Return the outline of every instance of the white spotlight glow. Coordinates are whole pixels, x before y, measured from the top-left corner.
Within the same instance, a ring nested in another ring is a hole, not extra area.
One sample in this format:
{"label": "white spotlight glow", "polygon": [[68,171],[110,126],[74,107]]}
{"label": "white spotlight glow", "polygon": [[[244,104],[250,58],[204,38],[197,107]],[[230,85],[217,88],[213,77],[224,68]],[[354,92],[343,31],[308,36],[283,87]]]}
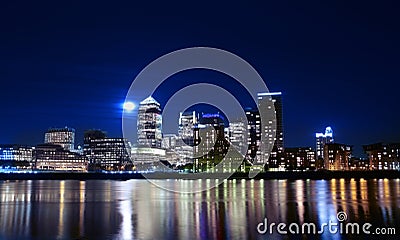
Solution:
{"label": "white spotlight glow", "polygon": [[135,109],[135,104],[132,102],[125,102],[123,105],[123,109],[129,112]]}

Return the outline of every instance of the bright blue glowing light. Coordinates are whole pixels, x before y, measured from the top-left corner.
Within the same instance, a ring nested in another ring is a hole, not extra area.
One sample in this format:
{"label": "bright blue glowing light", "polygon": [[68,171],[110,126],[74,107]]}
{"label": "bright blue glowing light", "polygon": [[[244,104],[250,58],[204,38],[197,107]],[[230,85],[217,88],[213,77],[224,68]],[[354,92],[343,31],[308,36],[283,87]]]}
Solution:
{"label": "bright blue glowing light", "polygon": [[202,114],[202,117],[205,118],[219,118],[224,119],[224,117],[218,113],[212,114],[214,113],[205,113],[207,114]]}
{"label": "bright blue glowing light", "polygon": [[316,133],[316,138],[323,137],[333,137],[333,131],[331,127],[329,125],[327,128],[326,126],[325,133]]}

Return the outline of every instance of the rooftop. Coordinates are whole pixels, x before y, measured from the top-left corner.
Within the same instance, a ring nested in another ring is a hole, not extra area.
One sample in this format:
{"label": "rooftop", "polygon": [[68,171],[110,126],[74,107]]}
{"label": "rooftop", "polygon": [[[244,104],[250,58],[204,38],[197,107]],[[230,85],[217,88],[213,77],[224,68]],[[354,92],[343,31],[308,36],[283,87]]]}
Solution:
{"label": "rooftop", "polygon": [[155,104],[159,105],[159,103],[151,96],[148,97],[142,101],[141,100],[140,105]]}

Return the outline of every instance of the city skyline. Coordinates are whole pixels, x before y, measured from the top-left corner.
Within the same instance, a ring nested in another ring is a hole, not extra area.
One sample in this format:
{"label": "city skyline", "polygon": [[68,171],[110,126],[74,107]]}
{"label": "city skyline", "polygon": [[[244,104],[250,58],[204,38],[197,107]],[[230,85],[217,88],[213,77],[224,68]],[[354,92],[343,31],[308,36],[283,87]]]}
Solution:
{"label": "city skyline", "polygon": [[[337,162],[325,158],[326,152],[325,145],[348,150],[346,154],[348,159],[341,164],[347,165],[351,157],[361,158],[353,153],[354,145],[338,144],[334,143],[333,129],[328,125],[323,133],[315,133],[316,147],[304,146],[288,147],[289,152],[284,151],[284,130],[282,111],[282,92],[268,92],[266,93],[258,93],[258,108],[274,109],[276,116],[276,130],[271,122],[262,128],[257,108],[246,108],[247,127],[245,127],[243,120],[228,122],[225,115],[219,112],[196,112],[191,106],[190,111],[181,112],[178,120],[178,131],[174,133],[166,133],[162,131],[162,114],[160,104],[151,96],[143,99],[137,107],[137,129],[138,134],[136,140],[132,139],[112,138],[105,138],[107,133],[100,129],[93,129],[85,130],[84,142],[86,146],[88,140],[86,136],[87,132],[97,132],[107,141],[124,141],[131,146],[137,146],[133,152],[142,154],[146,152],[152,155],[154,151],[149,148],[172,150],[171,145],[182,147],[184,142],[190,146],[199,144],[200,138],[195,131],[206,126],[200,122],[209,119],[217,119],[225,127],[219,132],[238,149],[247,147],[241,151],[245,159],[252,158],[251,162],[257,159],[273,168],[280,168],[285,169],[289,160],[296,154],[306,153],[311,150],[315,155],[313,161],[317,161],[314,166],[318,165],[318,161],[324,161],[326,166],[328,161]],[[38,143],[38,147],[49,145],[59,145],[65,150],[82,154],[82,145],[77,144],[75,149],[75,129],[66,126],[62,128],[49,127],[44,136],[44,144]],[[397,142],[377,142],[362,146],[365,154],[371,155],[376,169],[382,158],[377,158],[377,153],[372,154],[369,149],[374,148],[375,151],[386,152],[386,143],[394,149],[394,155],[398,154]],[[122,106],[125,110],[131,112],[136,108],[135,104],[131,102],[125,102]],[[21,143],[1,144],[6,147],[29,147]],[[268,145],[273,145],[270,154],[264,147]],[[269,135],[268,141],[261,139],[260,135]],[[236,131],[244,136],[230,135]],[[273,129],[274,135],[266,134]],[[179,154],[188,155],[180,149]],[[183,142],[177,144],[180,137]],[[124,108],[129,104],[129,109]],[[241,146],[246,142],[247,146]],[[164,151],[162,157],[166,156]],[[247,128],[248,132],[244,134]]]}
{"label": "city skyline", "polygon": [[[2,65],[0,76],[3,91],[0,95],[3,116],[0,120],[0,143],[17,143],[34,144],[42,141],[39,133],[51,126],[74,126],[77,130],[77,139],[82,139],[84,129],[107,129],[109,135],[121,136],[121,105],[131,81],[145,65],[160,56],[171,51],[192,46],[213,46],[233,52],[251,63],[264,79],[270,91],[282,90],[283,94],[283,111],[287,135],[285,140],[287,146],[314,146],[313,134],[328,126],[332,126],[338,140],[360,146],[367,143],[384,141],[393,142],[398,141],[400,114],[393,109],[393,103],[398,102],[399,74],[397,70],[400,34],[397,30],[398,15],[396,3],[346,3],[346,9],[341,2],[329,3],[296,3],[289,9],[284,3],[276,2],[239,6],[231,4],[213,3],[211,10],[206,4],[195,11],[171,3],[162,7],[163,11],[154,12],[150,3],[129,3],[125,5],[111,5],[82,3],[63,6],[27,2],[23,3],[6,3],[1,11],[2,30],[0,61]],[[214,82],[239,95],[241,91],[222,74],[207,71],[193,70],[174,75],[154,95],[162,105],[175,89],[196,82]],[[204,18],[202,10],[212,11]],[[162,17],[163,21],[156,21],[155,15]],[[240,96],[243,102],[249,102],[245,96]]]}
{"label": "city skyline", "polygon": [[[333,131],[331,126],[326,126],[325,133],[321,133],[317,132],[313,133],[314,137],[314,145],[301,145],[287,146],[288,149],[299,148],[310,148],[314,150],[317,158],[321,157],[324,144],[329,143],[333,143]],[[44,137],[44,143],[48,143],[49,132],[57,132],[61,130],[67,130],[73,133],[71,142],[69,143],[67,150],[76,150],[84,145],[84,138],[80,139],[78,138],[75,144],[75,128],[70,126],[61,127],[59,128],[53,126],[48,128]],[[351,144],[352,148],[352,156],[363,158],[367,158],[365,146],[377,144],[396,144],[400,141],[392,141],[392,142],[383,140],[383,141],[370,142],[359,146],[355,146],[351,143],[345,142],[347,144]],[[166,136],[173,135],[180,138],[180,122],[183,114],[199,114],[200,112],[196,112],[193,107],[190,111],[181,112],[181,117],[177,119],[177,124],[176,131],[172,132],[167,132],[161,131],[161,137],[157,146],[148,146],[151,147],[162,148],[161,140]],[[280,130],[277,131],[278,135],[276,136],[274,141],[280,141],[279,146],[280,150],[281,154],[283,149],[282,146],[285,145],[284,136],[282,129],[283,127],[281,122]],[[31,146],[39,145],[43,143],[43,141],[31,144],[12,142],[4,143],[0,143],[0,145]],[[139,106],[135,106],[135,110],[138,110],[142,103],[151,101],[151,104],[157,104],[159,109],[159,103],[153,98],[149,96],[140,103]],[[224,114],[217,111],[217,112],[211,110],[210,112],[201,112],[204,116],[204,114],[211,116],[218,115],[224,121]],[[87,131],[96,130],[108,133],[106,129],[102,128],[88,128],[81,131],[81,134],[77,131],[77,135],[80,135]],[[281,92],[276,92],[274,93],[264,93],[261,95],[281,95]],[[354,152],[354,147],[362,148],[363,152]],[[59,142],[54,144],[60,145],[64,148],[64,143]],[[133,140],[132,145],[142,145]],[[272,149],[272,154],[276,154],[277,150]],[[122,136],[113,135],[114,138],[121,138]],[[246,108],[248,112],[256,109]],[[225,131],[227,130],[230,125],[229,121]],[[282,121],[282,116],[280,116],[278,121]],[[183,137],[184,142],[187,143],[189,142]],[[240,122],[234,121],[231,123],[236,124]],[[282,107],[280,102],[280,112]],[[138,132],[139,130],[139,120],[138,122]],[[251,142],[246,143],[250,146]],[[205,108],[209,110],[214,108]],[[163,113],[159,113],[160,117]],[[123,109],[123,104],[121,104],[121,105]],[[139,136],[137,140],[139,142]],[[325,140],[326,137],[329,140]]]}
{"label": "city skyline", "polygon": [[399,235],[400,203],[400,114],[398,110],[400,82],[400,1],[389,0],[377,1],[138,1],[36,1],[20,0],[2,2],[0,9],[0,226],[0,239],[259,239],[345,239],[394,238]]}
{"label": "city skyline", "polygon": [[[309,145],[299,145],[301,144],[287,146],[289,149],[294,148],[312,148],[316,153],[317,159],[321,156],[320,152],[323,151],[323,146],[326,140],[320,140],[329,137],[328,143],[333,141],[333,131],[331,126],[325,126],[325,133],[316,132],[312,133],[314,143]],[[351,144],[352,148],[352,156],[364,158],[367,157],[364,146],[374,144],[390,144],[399,142],[399,140],[395,141],[388,141],[383,139],[382,141],[371,142],[360,145],[356,145],[340,140],[339,141],[347,144]],[[136,115],[135,118],[139,119],[137,115],[139,114],[139,110],[143,103],[157,104],[160,112],[160,119],[157,121],[161,121],[162,107],[151,95],[141,101],[139,105],[131,102],[124,102],[120,104],[120,108],[124,111],[126,103],[134,105],[127,111],[134,111]],[[187,109],[183,112],[181,112],[181,116],[188,113],[192,114],[199,113],[212,115],[214,114],[221,115],[221,117],[225,118],[223,112],[220,113],[218,108],[200,105],[200,109],[204,111],[196,111],[199,105]],[[53,126],[47,128],[47,132],[45,135],[45,139],[44,143],[47,143],[48,133],[54,131],[56,132],[63,129],[69,129],[73,131],[72,140],[74,144],[75,132],[76,131],[78,136],[83,136],[83,133],[88,130],[101,130],[108,134],[108,131],[103,128],[88,128],[77,132],[74,127],[70,129],[67,125],[65,128],[58,128]],[[287,134],[286,131],[284,135],[282,129],[287,127],[283,121],[285,117],[279,116],[277,134],[282,137],[275,137],[275,141],[280,141],[279,145],[281,149],[279,150],[282,154],[282,147],[285,143],[283,136]],[[281,98],[282,92],[272,92],[268,93],[259,93],[259,100],[261,96],[272,96],[279,95],[279,105],[277,115],[282,114],[282,100]],[[166,132],[160,129],[161,136],[173,134],[179,137],[181,117],[176,120],[176,130]],[[6,145],[29,146],[35,146],[44,142],[29,143],[11,142],[0,143],[1,144]],[[69,150],[75,147],[82,147],[84,142],[83,139],[78,137],[76,143],[69,147]],[[246,107],[243,109],[247,111],[250,110],[254,112],[255,108]],[[111,135],[114,137],[122,137],[122,133],[121,135]],[[158,147],[161,147],[161,139],[159,139]],[[276,155],[276,149],[271,152]],[[132,141],[133,145],[137,144],[136,141]],[[249,141],[248,143],[249,147],[251,144]],[[227,122],[229,127],[230,122]],[[354,151],[355,148],[359,151]],[[136,123],[139,125],[139,121]],[[139,126],[137,131],[139,132]],[[315,145],[315,140],[317,141]]]}
{"label": "city skyline", "polygon": [[[249,164],[261,163],[265,171],[322,170],[342,171],[361,170],[399,170],[400,143],[374,143],[361,146],[369,158],[363,159],[356,157],[351,153],[354,146],[335,142],[332,127],[327,126],[324,133],[315,133],[316,148],[306,147],[299,147],[283,148],[283,127],[276,127],[277,136],[269,135],[270,142],[266,143],[260,140],[260,134],[264,135],[272,126],[271,120],[265,128],[260,124],[258,111],[250,110],[246,113],[248,124],[246,128],[243,121],[231,122],[229,126],[224,123],[224,116],[218,113],[206,113],[198,114],[194,111],[180,114],[179,122],[181,131],[179,134],[165,134],[158,140],[153,131],[157,129],[161,132],[159,104],[154,98],[149,97],[141,102],[140,106],[142,110],[137,125],[138,132],[145,130],[144,135],[140,134],[136,145],[132,145],[126,138],[107,137],[106,133],[100,130],[85,130],[84,147],[74,148],[75,129],[70,127],[58,128],[50,128],[45,132],[44,143],[33,146],[6,144],[0,144],[0,157],[2,167],[6,172],[10,169],[56,171],[132,171],[166,171],[165,165],[176,170],[189,170],[195,172],[236,171],[243,172],[248,171]],[[282,107],[280,101],[280,93],[261,93],[259,98],[259,107],[270,108],[274,105],[277,112]],[[224,157],[231,144],[238,154]],[[266,146],[274,144],[271,153],[266,152]],[[221,166],[217,166],[223,157],[228,159]],[[245,142],[249,145],[244,149],[240,150]],[[277,116],[278,125],[283,116]],[[181,141],[189,142],[188,148]],[[261,96],[270,96],[269,100]],[[189,146],[194,146],[193,151]],[[244,133],[248,129],[249,133]]]}

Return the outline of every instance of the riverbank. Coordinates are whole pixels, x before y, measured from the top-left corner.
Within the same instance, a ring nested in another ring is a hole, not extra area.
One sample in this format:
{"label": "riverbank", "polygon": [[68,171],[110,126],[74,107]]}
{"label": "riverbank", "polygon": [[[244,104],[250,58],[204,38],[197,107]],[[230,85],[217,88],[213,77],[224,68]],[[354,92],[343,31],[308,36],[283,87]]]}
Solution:
{"label": "riverbank", "polygon": [[367,179],[400,179],[400,171],[384,170],[380,171],[318,171],[296,172],[266,172],[260,173],[253,178],[249,178],[248,173],[222,174],[196,174],[174,173],[148,173],[144,174],[132,172],[89,172],[85,173],[77,172],[20,172],[0,173],[0,180],[97,180],[118,180],[141,179],[151,178],[152,179],[223,179],[260,179],[316,179],[314,180],[322,179],[362,179],[360,178]]}

